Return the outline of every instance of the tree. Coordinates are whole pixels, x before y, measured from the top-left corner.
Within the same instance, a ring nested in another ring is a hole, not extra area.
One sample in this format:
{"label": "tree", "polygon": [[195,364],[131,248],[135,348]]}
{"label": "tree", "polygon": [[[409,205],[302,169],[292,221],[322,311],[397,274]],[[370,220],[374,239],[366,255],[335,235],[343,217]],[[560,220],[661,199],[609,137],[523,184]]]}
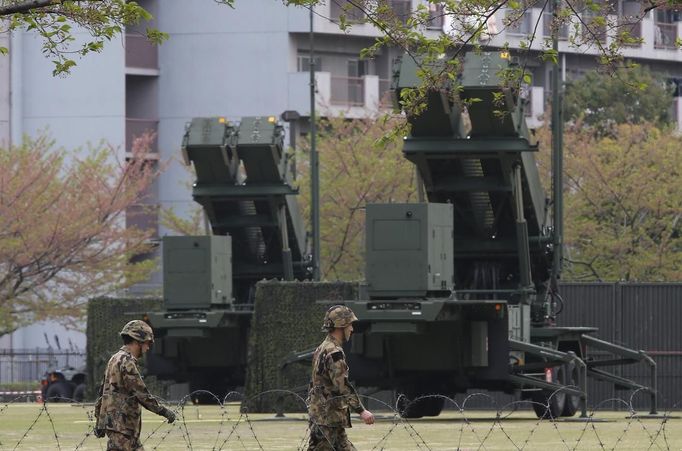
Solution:
{"label": "tree", "polygon": [[[76,63],[72,56],[84,56],[93,52],[101,52],[106,42],[121,34],[125,27],[152,20],[151,14],[135,2],[122,0],[0,0],[0,19],[7,19],[0,22],[0,32],[10,32],[17,30],[35,31],[42,40],[42,50],[46,57],[52,58],[54,65],[53,75],[67,74]],[[167,35],[149,26],[146,31],[147,38],[154,43],[161,43]],[[73,26],[83,29],[89,36],[84,42],[77,42]],[[8,49],[0,46],[0,54],[6,54]]]}
{"label": "tree", "polygon": [[[568,87],[564,104],[565,118],[564,163],[565,185],[564,189],[565,215],[564,220],[567,263],[565,278],[581,280],[668,281],[678,280],[682,273],[680,254],[680,217],[682,209],[682,193],[677,187],[682,161],[677,150],[682,142],[670,127],[669,113],[671,93],[663,80],[642,67],[619,68],[612,74],[592,72]],[[545,129],[539,133],[545,151],[541,160],[547,163],[550,144],[549,130]]]}
{"label": "tree", "polygon": [[[319,120],[317,146],[320,162],[321,273],[326,280],[358,280],[364,278],[364,254],[365,206],[369,203],[396,202],[416,202],[415,170],[413,165],[403,157],[401,136],[393,130],[405,130],[405,119],[396,115],[364,119],[326,118]],[[306,149],[299,152],[299,164],[304,175],[299,180],[304,214],[309,218],[310,207],[309,172],[309,153]]]}
{"label": "tree", "polygon": [[171,207],[160,209],[160,224],[170,230],[180,235],[192,236],[193,235],[201,235],[206,233],[206,229],[204,221],[204,216],[202,208],[198,206],[194,206],[189,213],[188,217],[181,216]]}
{"label": "tree", "polygon": [[135,141],[132,154],[127,161],[119,161],[111,147],[103,144],[90,149],[84,157],[54,147],[54,143],[44,136],[33,139],[25,138],[21,146],[0,148],[0,336],[24,324],[47,318],[60,320],[67,323],[82,317],[85,299],[131,285],[145,279],[156,264],[152,259],[131,263],[131,258],[151,251],[150,239],[152,231],[126,226],[126,212],[139,205],[145,192],[159,172],[144,156],[153,137],[147,133]]}
{"label": "tree", "polygon": [[[159,221],[162,226],[179,235],[189,236],[206,234],[208,227],[207,223],[208,219],[205,215],[202,207],[194,202],[193,206],[183,215],[178,214],[173,207],[162,207],[159,212]],[[181,167],[185,169],[186,179],[180,181],[180,183],[188,192],[192,192],[192,185],[196,179],[196,175],[193,165],[186,165],[181,161]],[[182,160],[181,157],[176,160]]]}
{"label": "tree", "polygon": [[583,124],[594,128],[599,133],[605,133],[616,124],[631,123],[629,124],[651,123],[659,127],[666,126],[671,121],[670,106],[672,95],[672,87],[668,86],[663,78],[653,74],[647,67],[638,66],[628,68],[620,67],[613,74],[601,73],[596,71],[587,73],[585,77],[568,85],[564,103],[564,116],[567,121],[581,120]]}
{"label": "tree", "polygon": [[[564,138],[564,157],[565,181],[564,194],[565,212],[564,219],[566,264],[564,278],[572,280],[623,281],[678,281],[682,276],[682,191],[678,180],[682,171],[682,156],[679,151],[682,139],[669,129],[660,129],[650,123],[614,125],[614,133],[607,136],[597,135],[579,121],[567,128]],[[539,131],[543,155],[541,162],[546,169],[549,160],[550,136],[547,129]]]}

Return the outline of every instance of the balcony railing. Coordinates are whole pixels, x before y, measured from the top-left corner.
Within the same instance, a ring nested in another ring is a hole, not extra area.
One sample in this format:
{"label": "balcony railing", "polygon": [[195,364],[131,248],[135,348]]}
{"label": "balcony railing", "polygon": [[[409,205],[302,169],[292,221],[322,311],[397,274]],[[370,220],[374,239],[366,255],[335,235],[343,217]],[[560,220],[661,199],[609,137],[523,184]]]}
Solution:
{"label": "balcony railing", "polygon": [[150,144],[150,148],[147,152],[154,154],[158,153],[158,142],[157,138],[158,126],[158,120],[134,118],[126,118],[126,151],[131,152],[135,138],[142,136],[146,132],[150,132],[154,134],[153,140]]}
{"label": "balcony railing", "polygon": [[330,18],[335,21],[337,21],[344,15],[347,22],[358,23],[363,22],[366,16],[364,12],[352,3],[348,2],[348,0],[337,0],[331,2]]}
{"label": "balcony railing", "polygon": [[364,105],[364,81],[362,77],[347,77],[331,76],[331,95],[330,102],[333,104],[340,105],[359,106]]}
{"label": "balcony railing", "polygon": [[676,49],[677,31],[677,23],[672,23],[654,22],[654,47],[660,49]]}
{"label": "balcony railing", "polygon": [[518,18],[518,12],[509,9],[506,13],[506,17],[508,21],[513,20],[506,28],[508,34],[519,35],[523,35],[525,36],[531,34],[533,29],[532,24],[532,19],[530,11],[525,12]]}
{"label": "balcony railing", "polygon": [[151,43],[145,36],[136,34],[128,33],[125,37],[125,59],[126,67],[135,68],[158,70],[158,51],[157,46]]}
{"label": "balcony railing", "polygon": [[[543,19],[542,17],[543,27],[543,36],[548,37],[552,37],[552,28],[554,27],[553,20],[553,13],[549,12],[550,13],[543,13]],[[569,24],[563,24],[559,26],[558,35],[558,40],[567,40],[569,33]]]}
{"label": "balcony railing", "polygon": [[[367,113],[392,106],[389,99],[391,81],[387,79],[381,79],[376,75],[366,75],[362,77],[350,77],[332,74],[328,72],[315,72],[316,92],[316,106],[324,113],[337,114],[342,112],[346,117],[351,118],[367,117]],[[309,114],[310,102],[309,73],[293,72],[288,74],[290,100],[286,108],[297,111],[303,115]]]}

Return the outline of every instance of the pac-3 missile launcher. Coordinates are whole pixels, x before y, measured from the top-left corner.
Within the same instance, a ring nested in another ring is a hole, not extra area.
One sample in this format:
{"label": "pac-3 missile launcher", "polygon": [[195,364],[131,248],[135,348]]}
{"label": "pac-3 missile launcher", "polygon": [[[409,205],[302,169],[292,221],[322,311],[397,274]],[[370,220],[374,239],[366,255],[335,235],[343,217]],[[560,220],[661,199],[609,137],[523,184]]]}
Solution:
{"label": "pac-3 missile launcher", "polygon": [[[526,125],[520,90],[506,86],[501,74],[515,66],[507,53],[469,53],[463,58],[460,78],[455,84],[429,88],[424,101],[427,107],[419,115],[405,111],[411,130],[403,145],[404,156],[416,165],[429,203],[366,205],[366,284],[359,300],[346,302],[360,319],[349,350],[353,378],[358,385],[396,390],[404,395],[403,416],[438,415],[443,405],[443,397],[422,397],[429,394],[453,395],[473,388],[520,393],[531,400],[538,416],[572,416],[581,407],[584,416],[586,408],[586,377],[591,376],[626,388],[646,390],[651,396],[651,412],[656,410],[655,362],[645,354],[599,340],[592,335],[597,329],[582,327],[557,327],[555,321],[560,299],[552,279],[557,277],[555,229],[535,161],[538,146]],[[394,76],[393,87],[397,100],[405,89],[420,87],[417,61],[405,55]],[[633,362],[643,362],[651,367],[651,385],[645,387],[603,369]],[[601,360],[586,360],[588,348],[598,348],[606,357]]]}
{"label": "pac-3 missile launcher", "polygon": [[306,245],[306,236],[296,200],[297,190],[293,185],[289,156],[284,151],[284,129],[274,117],[246,117],[236,124],[221,118],[195,118],[188,124],[182,146],[185,163],[194,166],[196,177],[192,192],[193,197],[202,207],[210,227],[210,234],[205,236],[175,236],[163,238],[163,295],[165,310],[146,314],[157,335],[156,343],[148,360],[149,374],[184,384],[184,392],[201,389],[220,395],[244,384],[247,345],[256,281],[277,278],[288,280],[308,278],[310,270],[309,251]]}

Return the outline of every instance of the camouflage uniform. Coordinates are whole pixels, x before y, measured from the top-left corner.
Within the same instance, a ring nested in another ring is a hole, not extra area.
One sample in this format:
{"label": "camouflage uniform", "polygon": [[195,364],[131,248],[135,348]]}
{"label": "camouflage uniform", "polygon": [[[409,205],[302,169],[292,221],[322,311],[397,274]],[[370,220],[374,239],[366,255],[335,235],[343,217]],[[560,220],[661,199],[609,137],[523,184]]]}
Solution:
{"label": "camouflage uniform", "polygon": [[[361,413],[365,410],[357,394],[348,381],[348,370],[341,342],[332,335],[328,335],[315,351],[313,357],[313,366],[308,398],[310,425],[310,432],[309,451],[355,451],[354,447],[347,437],[345,429],[351,427],[350,416],[350,409],[357,413]],[[327,313],[323,330],[327,331],[335,327],[344,327],[357,319],[350,309],[342,306],[334,306]],[[341,318],[334,318],[335,308],[337,314],[340,307],[345,310],[339,313],[346,315]]]}
{"label": "camouflage uniform", "polygon": [[[141,413],[140,404],[148,410],[168,418],[171,423],[175,417],[174,413],[160,404],[150,393],[141,377],[137,367],[137,360],[124,345],[110,359],[107,365],[101,389],[101,394],[95,406],[96,432],[105,431],[108,438],[107,450],[119,450],[123,451],[144,450],[139,440],[141,429]],[[147,330],[143,332],[138,330],[126,334],[139,341],[153,341],[153,334],[149,326],[145,324]],[[130,322],[125,326],[121,333],[130,332]]]}

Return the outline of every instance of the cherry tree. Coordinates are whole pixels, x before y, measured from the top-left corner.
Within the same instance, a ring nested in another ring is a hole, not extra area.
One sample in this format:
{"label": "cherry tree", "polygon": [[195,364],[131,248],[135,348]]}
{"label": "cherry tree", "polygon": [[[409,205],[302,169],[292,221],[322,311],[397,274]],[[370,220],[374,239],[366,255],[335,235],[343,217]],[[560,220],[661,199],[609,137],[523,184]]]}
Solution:
{"label": "cherry tree", "polygon": [[26,323],[47,318],[56,319],[68,323],[81,318],[87,298],[112,292],[145,279],[155,266],[154,260],[134,258],[152,250],[151,236],[155,233],[153,229],[130,226],[133,213],[143,213],[144,196],[158,174],[158,166],[147,159],[147,150],[153,139],[153,135],[145,134],[134,141],[132,152],[125,158],[119,157],[115,149],[105,144],[94,146],[86,152],[70,152],[54,148],[54,144],[48,137],[27,138],[18,146],[0,148],[0,335],[7,333]]}

